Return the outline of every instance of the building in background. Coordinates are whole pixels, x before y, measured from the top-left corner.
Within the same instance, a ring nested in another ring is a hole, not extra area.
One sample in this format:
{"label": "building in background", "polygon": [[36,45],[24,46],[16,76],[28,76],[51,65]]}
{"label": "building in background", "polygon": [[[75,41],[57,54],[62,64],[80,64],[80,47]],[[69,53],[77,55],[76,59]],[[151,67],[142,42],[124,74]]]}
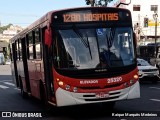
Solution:
{"label": "building in background", "polygon": [[8,55],[8,50],[9,40],[15,35],[19,32],[23,30],[24,29],[20,26],[16,26],[12,25],[6,30],[5,29],[1,35],[0,33],[0,53],[4,53],[5,57],[5,59]]}
{"label": "building in background", "polygon": [[[146,45],[146,44],[155,42],[155,35],[156,37],[156,42],[160,42],[160,23],[159,19],[160,15],[160,0],[131,0],[132,3],[127,6],[119,6],[121,7],[129,9],[131,11],[132,15],[134,29],[136,33],[137,37],[137,41],[139,45]],[[129,3],[130,1],[130,0],[114,0],[114,2],[112,2],[112,6],[116,6],[118,3],[122,2]]]}
{"label": "building in background", "polygon": [[20,26],[15,25],[17,26],[15,26],[11,25],[8,29],[3,31],[3,32],[0,36],[0,40],[3,41],[9,42],[9,38],[10,39],[19,32],[23,30],[24,29]]}
{"label": "building in background", "polygon": [[8,44],[6,41],[1,41],[0,39],[0,53],[6,51],[7,50]]}

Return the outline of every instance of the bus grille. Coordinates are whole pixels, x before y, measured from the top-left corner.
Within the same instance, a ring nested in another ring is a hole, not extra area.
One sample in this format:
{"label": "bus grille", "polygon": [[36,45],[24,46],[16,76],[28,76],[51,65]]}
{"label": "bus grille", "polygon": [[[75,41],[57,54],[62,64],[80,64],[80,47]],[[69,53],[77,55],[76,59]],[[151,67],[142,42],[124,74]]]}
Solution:
{"label": "bus grille", "polygon": [[85,99],[85,101],[99,101],[108,100],[120,98],[117,96],[115,97],[104,98],[92,99]]}
{"label": "bus grille", "polygon": [[156,72],[158,70],[156,69],[148,69],[144,70],[141,71],[145,72]]}
{"label": "bus grille", "polygon": [[[90,86],[92,87],[78,87],[81,89],[85,90],[89,89],[87,90],[92,89],[92,90],[95,89],[103,89],[99,86],[95,86],[97,87]],[[109,88],[118,87],[122,85],[122,83],[118,84],[103,86],[105,87],[103,88]]]}
{"label": "bus grille", "polygon": [[106,98],[97,98],[95,94],[93,94],[83,95],[83,99],[86,101],[102,101],[115,99],[119,98],[121,94],[121,92],[113,92],[108,94],[110,95]]}

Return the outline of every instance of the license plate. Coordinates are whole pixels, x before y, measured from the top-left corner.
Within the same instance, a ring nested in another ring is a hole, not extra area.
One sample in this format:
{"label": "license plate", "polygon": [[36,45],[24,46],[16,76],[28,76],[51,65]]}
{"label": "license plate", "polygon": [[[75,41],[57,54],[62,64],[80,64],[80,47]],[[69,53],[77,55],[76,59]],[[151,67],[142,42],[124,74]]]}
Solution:
{"label": "license plate", "polygon": [[108,93],[100,92],[101,93],[96,93],[96,98],[108,98],[109,96],[109,94]]}

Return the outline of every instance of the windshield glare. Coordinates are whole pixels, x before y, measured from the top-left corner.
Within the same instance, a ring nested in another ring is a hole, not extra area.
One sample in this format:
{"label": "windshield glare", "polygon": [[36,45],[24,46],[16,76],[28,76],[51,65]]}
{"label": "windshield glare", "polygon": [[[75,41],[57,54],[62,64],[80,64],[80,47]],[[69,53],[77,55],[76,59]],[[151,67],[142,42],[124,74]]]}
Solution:
{"label": "windshield glare", "polygon": [[55,40],[56,48],[55,46],[54,53],[54,57],[55,55],[54,62],[56,66],[56,67],[64,69],[89,69],[102,68],[115,67],[119,67],[131,65],[133,64],[134,55],[133,50],[132,29],[130,28],[107,28],[87,29],[81,29],[75,28],[77,29],[58,30],[58,34]]}

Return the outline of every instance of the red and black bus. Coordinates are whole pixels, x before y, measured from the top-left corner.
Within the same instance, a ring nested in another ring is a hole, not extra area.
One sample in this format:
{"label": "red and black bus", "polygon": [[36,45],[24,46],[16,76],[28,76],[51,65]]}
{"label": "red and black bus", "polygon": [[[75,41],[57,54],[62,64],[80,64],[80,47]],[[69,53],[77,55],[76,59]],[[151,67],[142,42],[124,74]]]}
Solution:
{"label": "red and black bus", "polygon": [[66,106],[83,104],[94,103],[108,103],[112,104],[119,100],[139,98],[140,94],[136,56],[136,41],[134,35],[131,14],[129,10],[119,8],[97,7],[87,7],[83,8],[74,8],[49,12],[38,20],[12,38],[10,41],[12,64],[11,63],[13,79],[18,88],[20,88],[23,96],[31,95],[39,99],[44,100],[53,105],[58,106]]}

